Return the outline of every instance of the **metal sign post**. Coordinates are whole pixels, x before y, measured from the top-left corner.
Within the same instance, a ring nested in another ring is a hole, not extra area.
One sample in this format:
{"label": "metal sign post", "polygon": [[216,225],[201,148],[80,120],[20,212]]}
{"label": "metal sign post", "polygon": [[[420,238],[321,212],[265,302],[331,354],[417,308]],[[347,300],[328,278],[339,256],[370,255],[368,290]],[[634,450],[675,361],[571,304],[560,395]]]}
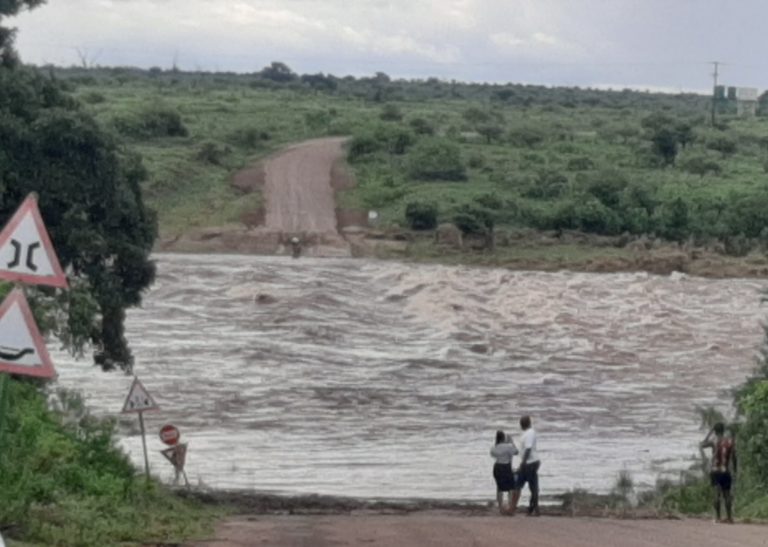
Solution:
{"label": "metal sign post", "polygon": [[[7,404],[9,382],[10,376],[4,373],[0,373],[0,450],[2,450],[4,439],[4,430],[5,416]],[[1,542],[0,547],[2,547]]]}
{"label": "metal sign post", "polygon": [[159,410],[159,407],[147,390],[146,390],[137,377],[135,377],[125,401],[122,413],[138,412],[142,442],[145,465],[145,470],[147,481],[150,479],[150,472],[147,447],[146,444],[146,436],[143,415],[144,411],[150,411]]}
{"label": "metal sign post", "polygon": [[190,486],[186,473],[184,469],[187,452],[187,443],[181,443],[170,447],[161,451],[162,455],[174,466],[175,472],[175,478],[174,483],[178,484],[180,475],[184,477],[185,485],[188,489]]}

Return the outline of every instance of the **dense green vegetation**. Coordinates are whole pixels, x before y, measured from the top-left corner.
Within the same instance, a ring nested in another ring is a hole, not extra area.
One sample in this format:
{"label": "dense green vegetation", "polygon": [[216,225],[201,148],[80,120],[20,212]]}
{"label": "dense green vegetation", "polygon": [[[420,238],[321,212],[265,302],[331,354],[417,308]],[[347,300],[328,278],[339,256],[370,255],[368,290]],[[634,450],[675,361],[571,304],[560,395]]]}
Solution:
{"label": "dense green vegetation", "polygon": [[768,122],[763,118],[736,118],[724,104],[715,127],[708,122],[708,97],[516,85],[465,84],[435,80],[395,81],[380,73],[370,78],[298,75],[279,62],[259,72],[241,75],[129,69],[55,69],[55,76],[66,82],[104,126],[113,130],[144,156],[149,172],[146,197],[159,210],[162,233],[170,235],[193,227],[236,221],[259,204],[257,195],[240,196],[228,185],[233,171],[287,143],[323,135],[350,135],[349,155],[360,186],[341,197],[344,206],[379,210],[382,221],[425,230],[445,221],[457,224],[466,233],[482,233],[505,227],[579,231],[607,235],[627,233],[681,241],[691,238],[704,245],[719,242],[735,256],[765,243],[768,223]]}
{"label": "dense green vegetation", "polygon": [[34,384],[14,380],[10,382],[7,399],[3,401],[5,416],[0,434],[0,529],[7,540],[13,538],[40,545],[79,546],[99,547],[124,543],[175,542],[209,533],[215,512],[179,498],[162,487],[139,476],[127,456],[114,445],[114,421],[97,419],[87,414],[81,399],[72,393],[59,391],[50,400],[56,411],[49,410],[46,398]]}

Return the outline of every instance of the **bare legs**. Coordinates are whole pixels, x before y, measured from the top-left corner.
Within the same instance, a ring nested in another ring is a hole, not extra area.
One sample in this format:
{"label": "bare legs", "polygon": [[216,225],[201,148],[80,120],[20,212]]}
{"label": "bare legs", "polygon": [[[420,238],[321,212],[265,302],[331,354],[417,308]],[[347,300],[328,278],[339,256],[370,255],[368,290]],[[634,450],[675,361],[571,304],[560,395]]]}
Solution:
{"label": "bare legs", "polygon": [[721,521],[721,497],[724,499],[726,512],[726,522],[731,523],[733,522],[732,515],[732,496],[730,490],[725,490],[717,486],[714,489],[714,508],[717,522]]}

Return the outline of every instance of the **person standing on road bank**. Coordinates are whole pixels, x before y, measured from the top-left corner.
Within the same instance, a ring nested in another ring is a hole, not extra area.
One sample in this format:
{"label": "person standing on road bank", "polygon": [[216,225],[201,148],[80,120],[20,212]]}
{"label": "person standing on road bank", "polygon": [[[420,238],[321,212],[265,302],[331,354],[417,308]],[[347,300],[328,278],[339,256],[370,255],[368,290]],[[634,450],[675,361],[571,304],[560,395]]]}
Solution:
{"label": "person standing on road bank", "polygon": [[539,516],[538,497],[539,492],[538,471],[540,466],[540,462],[537,450],[537,436],[532,424],[530,416],[523,416],[520,420],[520,425],[523,432],[521,439],[521,445],[523,452],[522,460],[518,471],[517,482],[512,501],[512,514],[516,510],[521,492],[527,482],[530,492],[530,498],[529,507],[527,513],[530,516]]}
{"label": "person standing on road bank", "polygon": [[731,490],[733,477],[737,472],[737,460],[734,439],[725,436],[725,425],[717,422],[700,444],[701,449],[712,448],[710,479],[714,492],[714,506],[716,522],[721,522],[721,498],[724,498],[727,518],[726,522],[733,523],[732,514],[732,499]]}
{"label": "person standing on road bank", "polygon": [[503,500],[504,492],[508,493],[510,505],[509,512],[514,514],[514,507],[511,501],[514,499],[515,477],[512,468],[512,462],[513,456],[519,453],[511,438],[508,438],[502,430],[497,430],[496,435],[495,444],[490,451],[491,456],[496,460],[493,470],[493,474],[497,487],[497,501],[500,513],[504,514]]}

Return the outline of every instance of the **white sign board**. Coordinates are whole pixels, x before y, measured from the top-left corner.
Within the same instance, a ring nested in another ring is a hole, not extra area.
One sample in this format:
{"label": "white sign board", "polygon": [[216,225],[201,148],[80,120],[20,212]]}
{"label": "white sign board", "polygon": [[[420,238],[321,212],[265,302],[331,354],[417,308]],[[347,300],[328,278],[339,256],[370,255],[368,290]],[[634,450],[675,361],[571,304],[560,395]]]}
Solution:
{"label": "white sign board", "polygon": [[757,88],[737,87],[736,90],[736,99],[742,101],[758,101],[758,92]]}
{"label": "white sign board", "polygon": [[40,284],[63,288],[67,288],[67,282],[41,217],[35,196],[31,194],[24,201],[4,228],[0,234],[0,278],[32,284]]}
{"label": "white sign board", "polygon": [[122,411],[123,413],[148,411],[153,410],[158,410],[159,408],[152,397],[137,378],[135,377],[127,397]]}
{"label": "white sign board", "polygon": [[24,293],[21,289],[15,289],[6,298],[0,307],[0,372],[44,378],[53,378],[56,374],[44,341],[35,322]]}

